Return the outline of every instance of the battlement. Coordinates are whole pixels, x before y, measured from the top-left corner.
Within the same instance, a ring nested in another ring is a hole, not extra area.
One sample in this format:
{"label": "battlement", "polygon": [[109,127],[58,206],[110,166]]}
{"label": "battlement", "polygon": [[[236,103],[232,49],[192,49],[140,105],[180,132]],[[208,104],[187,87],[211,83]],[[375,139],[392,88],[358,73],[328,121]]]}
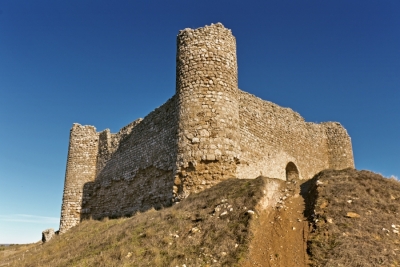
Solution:
{"label": "battlement", "polygon": [[212,186],[227,178],[255,178],[261,175],[284,180],[294,178],[307,179],[324,169],[340,169],[354,167],[354,163],[350,137],[340,123],[330,122],[318,124],[306,122],[298,113],[261,99],[238,89],[238,72],[236,54],[236,41],[230,30],[219,23],[196,29],[183,29],[177,37],[176,76],[176,94],[164,104],[149,114],[143,119],[135,120],[114,135],[107,129],[98,133],[93,126],[73,125],[71,130],[60,226],[60,233],[64,232],[86,218],[116,217],[129,215],[155,207],[167,206],[191,194]]}

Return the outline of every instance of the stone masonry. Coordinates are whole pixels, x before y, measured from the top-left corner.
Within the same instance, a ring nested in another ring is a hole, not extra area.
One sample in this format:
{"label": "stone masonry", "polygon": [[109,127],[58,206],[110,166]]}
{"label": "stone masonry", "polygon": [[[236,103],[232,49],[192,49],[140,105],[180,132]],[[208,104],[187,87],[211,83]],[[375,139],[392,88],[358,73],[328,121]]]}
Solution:
{"label": "stone masonry", "polygon": [[332,122],[318,124],[306,122],[300,115],[292,110],[258,98],[239,89],[236,54],[236,41],[230,30],[219,23],[197,29],[187,29],[180,31],[177,37],[176,94],[164,104],[142,119],[138,119],[114,134],[107,129],[98,133],[93,126],[73,125],[71,131],[60,223],[60,234],[87,218],[95,218],[129,216],[136,212],[170,205],[194,192],[200,191],[228,178],[255,178],[261,175],[285,180],[293,178],[308,179],[323,169],[334,169],[355,168],[350,137],[340,123]]}

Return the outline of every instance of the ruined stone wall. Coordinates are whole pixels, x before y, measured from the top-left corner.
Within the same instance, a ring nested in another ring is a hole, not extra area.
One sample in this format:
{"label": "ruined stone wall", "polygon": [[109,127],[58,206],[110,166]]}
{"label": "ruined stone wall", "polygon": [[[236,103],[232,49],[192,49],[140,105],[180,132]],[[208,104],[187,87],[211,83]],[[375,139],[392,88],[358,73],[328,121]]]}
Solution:
{"label": "ruined stone wall", "polygon": [[155,207],[167,206],[191,193],[200,191],[228,178],[255,178],[261,175],[278,179],[295,178],[307,179],[326,168],[341,169],[354,166],[350,137],[340,124],[331,122],[319,124],[308,123],[296,112],[261,99],[238,89],[236,50],[236,42],[231,32],[220,23],[197,29],[185,29],[177,35],[176,95],[143,119],[136,120],[113,135],[108,129],[98,133],[93,126],[74,125],[71,132],[60,225],[60,231],[64,232],[84,218],[120,217]]}
{"label": "ruined stone wall", "polygon": [[177,172],[175,182],[175,192],[183,197],[189,192],[195,192],[210,186],[223,179],[234,177],[236,169],[235,160],[238,156],[240,150],[238,125],[239,125],[236,47],[236,41],[230,30],[226,29],[221,23],[197,29],[186,29],[181,31],[177,37],[177,72],[176,92],[179,98],[179,122]]}
{"label": "ruined stone wall", "polygon": [[316,173],[324,169],[329,168],[329,158],[327,139],[325,133],[325,129],[321,124],[308,123],[297,113],[290,109],[281,107],[273,103],[263,100],[241,90],[240,97],[240,121],[241,143],[242,152],[240,164],[238,165],[237,174],[238,178],[254,178],[260,175],[276,178],[286,179],[286,167],[289,162],[293,162],[297,166],[300,178],[310,178]]}
{"label": "ruined stone wall", "polygon": [[96,164],[98,149],[98,134],[95,127],[91,126],[82,126],[78,124],[74,124],[70,132],[70,137],[68,153],[67,166],[65,179],[60,224],[60,232],[62,233],[79,223],[82,205],[83,189],[85,184],[94,180],[96,175]]}
{"label": "ruined stone wall", "polygon": [[329,161],[329,168],[339,170],[346,168],[354,168],[354,159],[352,149],[351,139],[346,130],[340,123],[336,122],[326,122],[321,124],[324,127],[327,138],[328,145]]}
{"label": "ruined stone wall", "polygon": [[97,162],[97,174],[95,182],[85,184],[82,214],[82,218],[92,217],[96,219],[104,217],[116,217],[130,215],[140,210],[146,210],[152,207],[170,206],[173,196],[173,167],[176,161],[176,143],[177,127],[176,98],[174,97],[152,112],[142,120],[138,120],[123,128],[116,134],[110,134],[107,130],[100,133],[99,150]]}
{"label": "ruined stone wall", "polygon": [[309,179],[322,170],[330,168],[335,169],[354,168],[354,163],[350,137],[345,129],[337,122],[329,122],[318,124],[307,122],[296,112],[288,108],[284,108],[268,101],[263,100],[248,93],[240,91],[240,134],[241,159],[237,169],[237,178],[254,178],[260,175],[277,178],[286,179],[286,167],[290,161],[294,163],[298,170],[300,179]]}
{"label": "ruined stone wall", "polygon": [[131,133],[133,128],[142,121],[142,119],[138,119],[124,127],[116,134],[110,133],[109,128],[99,133],[99,146],[97,159],[96,170],[96,178],[101,172],[106,164],[111,158],[114,153],[118,148],[122,140],[126,139]]}

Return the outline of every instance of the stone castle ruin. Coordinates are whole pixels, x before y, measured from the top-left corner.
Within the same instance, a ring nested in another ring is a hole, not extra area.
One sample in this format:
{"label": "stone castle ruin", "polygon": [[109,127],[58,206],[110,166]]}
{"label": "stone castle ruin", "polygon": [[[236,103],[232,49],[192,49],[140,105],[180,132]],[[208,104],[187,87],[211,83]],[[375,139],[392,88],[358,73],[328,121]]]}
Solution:
{"label": "stone castle ruin", "polygon": [[71,130],[60,223],[61,234],[77,224],[83,219],[91,217],[96,219],[131,215],[138,211],[170,205],[194,192],[198,192],[228,178],[255,178],[261,175],[281,179],[301,178],[307,180],[320,171],[329,168],[333,169],[354,168],[351,140],[345,129],[337,121],[318,124],[306,122],[299,114],[288,108],[284,108],[240,90],[238,86],[236,51],[236,41],[230,30],[219,23],[197,29],[187,29],[180,31],[177,38],[176,77],[176,92],[173,97],[142,119],[135,120],[113,135],[108,129],[97,133],[95,127],[74,124]]}

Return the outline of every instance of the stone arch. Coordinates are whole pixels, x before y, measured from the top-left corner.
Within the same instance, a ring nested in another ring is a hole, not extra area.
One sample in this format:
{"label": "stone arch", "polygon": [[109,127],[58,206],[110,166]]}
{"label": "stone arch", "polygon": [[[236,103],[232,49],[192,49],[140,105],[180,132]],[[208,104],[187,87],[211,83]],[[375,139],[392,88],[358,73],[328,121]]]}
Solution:
{"label": "stone arch", "polygon": [[299,179],[299,172],[297,167],[293,162],[289,162],[286,166],[286,180],[288,181],[294,179]]}

